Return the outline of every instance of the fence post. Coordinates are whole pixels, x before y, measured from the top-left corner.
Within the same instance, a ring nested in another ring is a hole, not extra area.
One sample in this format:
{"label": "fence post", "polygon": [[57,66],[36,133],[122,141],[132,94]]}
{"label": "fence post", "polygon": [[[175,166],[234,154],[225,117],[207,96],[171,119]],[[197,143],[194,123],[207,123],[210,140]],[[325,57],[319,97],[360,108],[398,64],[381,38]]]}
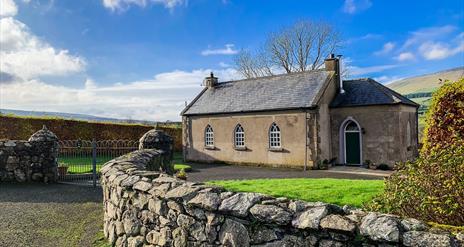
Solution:
{"label": "fence post", "polygon": [[93,182],[93,187],[96,187],[97,174],[96,169],[96,142],[94,138],[92,141],[92,164]]}

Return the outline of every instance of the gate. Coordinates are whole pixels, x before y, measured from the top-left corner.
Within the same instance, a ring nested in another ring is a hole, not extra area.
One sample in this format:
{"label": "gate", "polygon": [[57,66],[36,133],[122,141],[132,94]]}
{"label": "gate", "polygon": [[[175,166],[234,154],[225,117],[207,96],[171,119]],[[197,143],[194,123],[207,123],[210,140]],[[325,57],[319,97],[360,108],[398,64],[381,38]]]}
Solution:
{"label": "gate", "polygon": [[100,176],[100,168],[108,161],[138,149],[138,141],[134,140],[103,140],[99,141],[91,140],[59,140],[58,173],[58,181],[69,183],[81,183],[96,186]]}

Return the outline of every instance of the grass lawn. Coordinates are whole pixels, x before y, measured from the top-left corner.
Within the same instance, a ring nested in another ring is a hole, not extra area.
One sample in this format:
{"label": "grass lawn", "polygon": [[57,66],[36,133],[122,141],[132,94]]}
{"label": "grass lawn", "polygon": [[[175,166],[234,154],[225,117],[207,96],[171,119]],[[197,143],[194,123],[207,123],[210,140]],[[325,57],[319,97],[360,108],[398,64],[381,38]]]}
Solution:
{"label": "grass lawn", "polygon": [[384,183],[382,180],[360,180],[338,179],[314,179],[301,178],[297,179],[267,179],[245,180],[213,181],[208,183],[217,185],[233,191],[250,192],[257,192],[278,197],[285,197],[293,199],[297,199],[314,202],[319,201],[335,204],[342,206],[346,204],[352,206],[361,207],[363,203],[370,201],[375,195],[383,191]]}
{"label": "grass lawn", "polygon": [[[68,173],[73,174],[77,174],[92,173],[92,156],[82,157],[75,157],[69,156],[67,157],[59,157],[58,161],[60,165],[64,165],[68,166]],[[173,161],[174,165],[174,169],[177,171],[183,169],[187,172],[191,170],[191,166],[185,164],[182,160],[182,153],[175,153]],[[115,158],[111,156],[97,155],[97,163],[96,165],[97,171],[100,171],[101,167],[107,162]]]}

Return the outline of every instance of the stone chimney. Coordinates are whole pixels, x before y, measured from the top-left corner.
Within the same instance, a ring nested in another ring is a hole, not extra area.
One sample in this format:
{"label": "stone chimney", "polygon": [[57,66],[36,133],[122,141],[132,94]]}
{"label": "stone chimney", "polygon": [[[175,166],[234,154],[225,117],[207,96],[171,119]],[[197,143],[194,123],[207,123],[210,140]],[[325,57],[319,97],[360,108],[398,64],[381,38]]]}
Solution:
{"label": "stone chimney", "polygon": [[338,89],[340,93],[345,93],[344,89],[343,88],[343,81],[341,75],[341,69],[342,71],[341,64],[341,55],[335,56],[334,54],[330,54],[328,58],[326,59],[325,60],[325,69],[328,71],[334,71],[335,73],[335,78],[334,78],[337,83],[337,89]]}
{"label": "stone chimney", "polygon": [[203,83],[205,87],[211,88],[215,87],[218,83],[218,78],[213,76],[215,75],[213,73],[213,72],[210,73],[210,77],[207,77],[205,78]]}

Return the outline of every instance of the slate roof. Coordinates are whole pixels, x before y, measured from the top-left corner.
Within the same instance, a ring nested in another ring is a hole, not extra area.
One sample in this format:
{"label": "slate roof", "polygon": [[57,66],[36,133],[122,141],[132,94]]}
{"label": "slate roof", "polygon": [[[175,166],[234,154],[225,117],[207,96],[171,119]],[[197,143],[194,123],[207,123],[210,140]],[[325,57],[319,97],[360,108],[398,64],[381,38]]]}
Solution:
{"label": "slate roof", "polygon": [[334,73],[323,70],[314,70],[316,71],[303,72],[288,74],[233,81],[223,82],[212,88],[205,88],[181,114],[186,115],[213,114],[241,112],[251,112],[272,110],[295,109],[308,108],[315,107],[318,99],[319,92],[327,80]]}
{"label": "slate roof", "polygon": [[343,94],[338,94],[331,103],[330,107],[341,107],[354,106],[375,105],[398,104],[404,104],[418,107],[419,105],[396,92],[388,88],[374,80],[369,78],[362,78],[364,79],[346,80],[343,82],[345,93]]}

